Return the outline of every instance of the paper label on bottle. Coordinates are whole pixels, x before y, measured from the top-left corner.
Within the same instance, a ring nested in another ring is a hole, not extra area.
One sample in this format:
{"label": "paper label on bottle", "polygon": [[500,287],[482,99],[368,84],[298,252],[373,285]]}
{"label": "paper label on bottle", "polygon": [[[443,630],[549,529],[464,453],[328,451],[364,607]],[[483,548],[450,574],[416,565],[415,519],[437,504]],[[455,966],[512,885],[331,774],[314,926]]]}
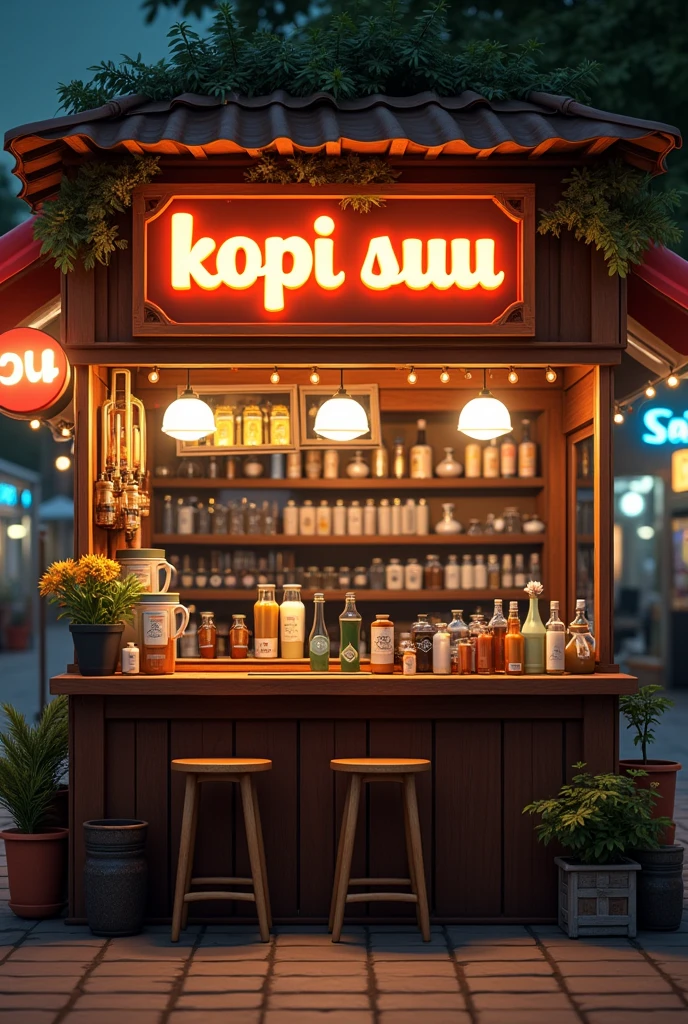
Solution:
{"label": "paper label on bottle", "polygon": [[310,652],[315,655],[325,655],[329,650],[329,640],[323,636],[315,636],[310,642]]}
{"label": "paper label on bottle", "polygon": [[354,662],[358,657],[358,653],[354,647],[350,644],[348,644],[341,653],[341,658],[350,664]]}
{"label": "paper label on bottle", "polygon": [[143,611],[142,615],[143,629],[143,641],[146,646],[163,646],[167,645],[169,637],[168,622],[168,616],[166,612]]}
{"label": "paper label on bottle", "polygon": [[284,613],[282,610],[281,617],[281,631],[282,641],[299,641],[303,642],[303,621],[301,616],[297,613]]}
{"label": "paper label on bottle", "polygon": [[256,658],[277,658],[278,648],[278,642],[277,638],[255,638],[255,654]]}
{"label": "paper label on bottle", "polygon": [[546,638],[546,669],[551,671],[556,670],[560,671],[564,669],[565,665],[565,634],[561,632],[548,631]]}
{"label": "paper label on bottle", "polygon": [[416,655],[414,651],[405,651],[402,657],[402,673],[405,675],[415,675],[417,670]]}
{"label": "paper label on bottle", "polygon": [[380,664],[393,664],[394,658],[394,626],[383,626],[379,627],[371,628],[371,650],[370,657],[371,663]]}
{"label": "paper label on bottle", "polygon": [[427,636],[415,641],[417,649],[427,654],[432,650],[432,639]]}
{"label": "paper label on bottle", "polygon": [[507,665],[507,670],[510,672],[522,672],[522,663],[516,663],[508,662]]}

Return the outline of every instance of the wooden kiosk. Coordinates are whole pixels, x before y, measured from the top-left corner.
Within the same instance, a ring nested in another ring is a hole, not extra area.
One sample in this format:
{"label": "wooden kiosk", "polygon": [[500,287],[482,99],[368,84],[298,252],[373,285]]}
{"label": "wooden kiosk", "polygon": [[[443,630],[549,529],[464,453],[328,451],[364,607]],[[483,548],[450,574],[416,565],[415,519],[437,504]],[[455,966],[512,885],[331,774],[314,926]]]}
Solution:
{"label": "wooden kiosk", "polygon": [[[62,342],[75,371],[76,552],[111,552],[124,546],[124,536],[94,525],[94,485],[100,466],[99,414],[115,367],[127,367],[147,413],[152,512],[133,543],[196,556],[211,549],[295,552],[296,564],[368,564],[370,557],[520,550],[540,553],[546,599],[557,597],[568,622],[577,596],[585,596],[593,613],[599,660],[596,674],[552,676],[306,675],[302,666],[178,660],[176,675],[87,678],[73,670],[52,680],[52,692],[71,694],[71,921],[84,919],[82,821],[132,815],[149,821],[150,921],[170,920],[183,790],[169,770],[171,757],[250,755],[272,758],[274,770],[258,781],[273,909],[277,922],[327,920],[343,794],[328,768],[331,757],[401,755],[431,758],[434,770],[420,780],[419,801],[432,914],[435,921],[553,921],[557,885],[551,851],[538,847],[524,804],[557,789],[578,760],[594,771],[615,769],[618,757],[618,696],[637,686],[612,665],[612,376],[626,342],[624,282],[609,276],[601,256],[566,233],[561,239],[536,235],[536,210],[554,204],[570,167],[594,160],[611,147],[634,164],[657,169],[677,139],[672,128],[596,111],[560,97],[538,96],[527,102],[457,104],[425,94],[410,101],[377,96],[361,109],[320,96],[297,101],[274,95],[259,108],[185,96],[168,105],[131,97],[79,115],[22,127],[7,135],[27,201],[38,205],[81,161],[159,154],[161,174],[135,193],[132,216],[122,217],[121,234],[132,242],[105,267],[64,276]],[[337,478],[263,479],[156,476],[156,468],[179,464],[175,443],[160,432],[162,413],[187,380],[204,389],[287,390],[298,400],[314,366],[332,391],[343,367],[347,387],[378,387],[382,442],[390,451],[399,433],[412,444],[417,416],[426,417],[436,462],[449,444],[462,462],[464,438],[456,433],[457,412],[478,391],[486,367],[492,392],[509,407],[518,437],[520,417],[529,417],[539,449],[539,472],[534,478],[366,479]],[[462,523],[513,504],[546,522],[543,534],[315,537],[163,535],[162,500],[191,494],[207,498],[344,499],[427,497],[434,525],[443,501],[452,501]],[[303,151],[385,156],[402,175],[394,185],[331,187],[248,185],[243,174],[265,152],[284,158]],[[246,850],[238,812],[222,787],[205,787],[198,849],[202,874],[246,873]],[[355,873],[392,875],[402,869],[402,825],[395,802],[372,789],[359,825]],[[507,592],[361,590],[357,596],[365,623],[384,609],[401,625],[419,612],[490,606],[492,595],[526,601],[514,587]],[[492,239],[492,261],[454,266],[459,288],[439,287],[447,267],[401,261],[403,239]],[[228,618],[232,610],[251,613],[255,590],[181,587],[181,600]],[[365,216],[340,207],[343,196],[369,191],[388,201]],[[264,243],[267,237],[301,239],[287,261],[272,262]],[[199,920],[227,918],[227,904],[203,904]],[[246,239],[240,260],[219,246],[238,235]],[[329,619],[342,608],[343,591],[327,592]],[[375,906],[355,905],[363,920],[382,920]],[[210,257],[193,248],[200,237],[211,237]],[[234,135],[226,130],[232,111],[244,119]],[[487,148],[485,121],[500,127]]]}

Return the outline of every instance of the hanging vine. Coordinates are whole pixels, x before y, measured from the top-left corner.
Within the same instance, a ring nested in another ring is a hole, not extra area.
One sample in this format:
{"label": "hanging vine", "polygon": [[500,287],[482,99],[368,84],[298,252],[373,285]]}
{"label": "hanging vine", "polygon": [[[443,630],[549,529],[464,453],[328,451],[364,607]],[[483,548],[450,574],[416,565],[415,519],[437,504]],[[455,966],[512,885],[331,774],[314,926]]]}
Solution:
{"label": "hanging vine", "polygon": [[[395,170],[382,158],[362,158],[355,154],[349,154],[342,158],[313,155],[297,155],[282,162],[269,155],[263,155],[244,175],[246,181],[278,184],[297,183],[306,183],[313,186],[329,184],[364,185],[391,183],[400,177],[401,172]],[[342,209],[350,207],[357,212],[366,213],[374,207],[384,206],[385,201],[383,197],[373,194],[345,196],[339,201]]]}

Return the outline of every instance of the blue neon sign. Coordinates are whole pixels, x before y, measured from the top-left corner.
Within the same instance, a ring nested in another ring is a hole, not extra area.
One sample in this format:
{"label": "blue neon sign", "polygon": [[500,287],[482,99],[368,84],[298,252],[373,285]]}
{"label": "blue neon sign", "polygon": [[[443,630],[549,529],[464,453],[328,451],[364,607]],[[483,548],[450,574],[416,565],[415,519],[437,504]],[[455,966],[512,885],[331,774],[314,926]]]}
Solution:
{"label": "blue neon sign", "polygon": [[31,491],[27,489],[23,489],[21,493],[20,499],[22,507],[28,510],[32,505],[33,497]]}
{"label": "blue neon sign", "polygon": [[7,507],[16,507],[18,503],[18,492],[16,486],[4,481],[0,481],[0,505]]}
{"label": "blue neon sign", "polygon": [[657,446],[668,443],[673,444],[688,444],[688,409],[681,415],[674,415],[673,411],[667,408],[659,407],[653,407],[645,411],[643,415],[643,423],[647,432],[642,434],[642,441],[647,444]]}

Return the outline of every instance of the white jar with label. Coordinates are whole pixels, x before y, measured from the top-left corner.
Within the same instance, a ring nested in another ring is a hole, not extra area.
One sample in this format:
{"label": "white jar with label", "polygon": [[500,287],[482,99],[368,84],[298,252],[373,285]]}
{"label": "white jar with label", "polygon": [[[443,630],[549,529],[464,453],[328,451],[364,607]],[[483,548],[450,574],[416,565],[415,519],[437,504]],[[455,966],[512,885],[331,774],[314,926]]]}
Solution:
{"label": "white jar with label", "polygon": [[394,625],[387,614],[377,614],[375,620],[371,625],[370,638],[371,642],[370,651],[371,670],[378,673],[382,672],[393,673],[394,669],[395,646]]}
{"label": "white jar with label", "polygon": [[306,454],[305,467],[306,477],[311,480],[320,478],[322,471],[322,452],[317,449],[309,450]]}
{"label": "white jar with label", "polygon": [[404,571],[399,558],[391,558],[385,569],[385,581],[386,589],[391,590],[402,590],[404,587]]}
{"label": "white jar with label", "polygon": [[358,536],[363,534],[363,512],[359,500],[353,500],[347,511],[347,532],[349,535]]}
{"label": "white jar with label", "polygon": [[301,452],[289,452],[287,455],[287,462],[286,473],[287,479],[300,479],[302,476],[302,457]]}
{"label": "white jar with label", "polygon": [[405,503],[402,509],[402,533],[405,535],[416,535],[416,504],[414,498],[408,498]]}
{"label": "white jar with label", "polygon": [[377,511],[374,498],[368,498],[363,509],[363,534],[367,536],[375,536],[377,532]]}
{"label": "white jar with label", "polygon": [[438,623],[436,629],[436,631],[433,637],[433,651],[432,656],[433,674],[451,675],[451,636],[447,629],[446,623]]}
{"label": "white jar with label", "polygon": [[188,500],[178,505],[177,518],[177,533],[186,535],[194,533],[195,512],[195,504]]}
{"label": "white jar with label", "polygon": [[470,590],[474,589],[474,567],[470,555],[467,554],[462,557],[461,572],[461,589],[466,590]]}
{"label": "white jar with label", "polygon": [[392,532],[392,516],[390,503],[388,499],[381,499],[378,509],[378,533],[382,536],[389,536]]}
{"label": "white jar with label", "polygon": [[482,471],[482,451],[481,446],[477,443],[473,442],[466,445],[464,453],[465,474],[466,478],[480,478]]}
{"label": "white jar with label", "polygon": [[315,509],[312,500],[307,499],[299,509],[299,534],[303,536],[315,535],[316,531],[316,526]]}
{"label": "white jar with label", "polygon": [[458,556],[455,554],[450,554],[446,565],[444,569],[444,587],[448,590],[456,590],[460,589],[460,567],[458,563]]}
{"label": "white jar with label", "polygon": [[404,569],[404,585],[406,590],[421,590],[423,585],[423,568],[419,563],[417,558],[409,558]]}
{"label": "white jar with label", "polygon": [[393,536],[399,536],[402,532],[402,513],[401,498],[394,498],[391,507],[391,532]]}
{"label": "white jar with label", "polygon": [[420,498],[416,510],[416,534],[420,536],[424,536],[429,534],[430,516],[430,512],[429,507],[425,498]]}
{"label": "white jar with label", "polygon": [[284,586],[284,597],[279,611],[280,623],[280,633],[281,655],[283,659],[298,659],[304,657],[305,629],[305,609],[301,596],[301,586],[296,584],[290,584]]}
{"label": "white jar with label", "polygon": [[484,555],[480,554],[475,555],[474,574],[474,589],[487,589],[487,569],[485,562]]}
{"label": "white jar with label", "polygon": [[322,499],[316,511],[316,534],[320,536],[329,536],[332,531],[332,510],[327,499]]}
{"label": "white jar with label", "polygon": [[483,450],[483,478],[496,478],[500,476],[500,450],[496,438],[492,438],[488,444]]}
{"label": "white jar with label", "polygon": [[121,656],[121,668],[122,674],[139,674],[140,657],[140,653],[139,649],[133,641],[129,641],[126,646],[122,649]]}
{"label": "white jar with label", "polygon": [[332,533],[336,536],[346,536],[347,512],[342,498],[336,500],[332,513]]}
{"label": "white jar with label", "polygon": [[289,499],[287,502],[283,512],[283,534],[291,536],[299,535],[299,512],[294,499]]}
{"label": "white jar with label", "polygon": [[339,475],[339,452],[335,449],[327,449],[324,454],[324,458],[323,475],[325,479],[336,479]]}

